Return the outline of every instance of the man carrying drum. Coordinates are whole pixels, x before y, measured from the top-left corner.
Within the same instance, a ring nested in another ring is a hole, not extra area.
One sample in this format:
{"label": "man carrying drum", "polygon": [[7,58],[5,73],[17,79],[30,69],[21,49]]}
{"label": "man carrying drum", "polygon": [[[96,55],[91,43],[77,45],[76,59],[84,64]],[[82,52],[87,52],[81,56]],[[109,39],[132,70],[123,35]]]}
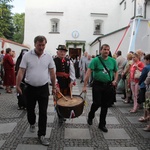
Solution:
{"label": "man carrying drum", "polygon": [[99,123],[98,128],[104,132],[108,132],[108,130],[106,127],[106,117],[108,109],[111,105],[113,100],[113,98],[115,95],[115,90],[114,86],[116,86],[116,82],[118,77],[118,74],[117,69],[118,71],[116,60],[110,57],[109,56],[110,50],[110,46],[107,44],[103,44],[101,48],[100,53],[101,55],[92,59],[91,63],[89,64],[88,69],[85,76],[84,85],[82,91],[85,92],[87,91],[87,83],[92,72],[93,72],[93,80],[92,93],[93,103],[92,103],[90,111],[88,115],[88,119],[87,121],[89,125],[92,125],[94,117],[95,117],[95,112],[99,109],[97,108],[101,107],[101,110],[99,118]]}
{"label": "man carrying drum", "polygon": [[[57,92],[56,97],[57,99],[61,97],[62,97],[62,93],[65,97],[67,95],[71,96],[72,95],[71,92],[72,94],[71,88],[72,90],[73,85],[75,85],[75,81],[76,79],[75,75],[75,71],[73,63],[70,59],[66,58],[66,54],[68,50],[67,50],[65,45],[59,45],[57,49],[57,56],[58,57],[54,58],[54,61],[56,66],[56,70],[57,86]],[[57,116],[58,114],[59,123],[63,123],[65,120],[61,114],[60,114],[58,109],[56,105]]]}

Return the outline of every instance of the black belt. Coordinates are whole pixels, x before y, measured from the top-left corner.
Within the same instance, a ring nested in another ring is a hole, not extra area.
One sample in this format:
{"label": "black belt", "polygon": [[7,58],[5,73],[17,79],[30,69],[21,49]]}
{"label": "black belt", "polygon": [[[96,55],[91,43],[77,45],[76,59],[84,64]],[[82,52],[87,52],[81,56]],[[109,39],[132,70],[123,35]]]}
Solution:
{"label": "black belt", "polygon": [[111,81],[107,82],[101,82],[96,80],[95,79],[93,83],[98,85],[105,86],[112,85],[112,82]]}
{"label": "black belt", "polygon": [[41,88],[47,85],[49,84],[47,82],[45,85],[39,86],[33,86],[27,83],[25,84],[28,86],[34,88]]}

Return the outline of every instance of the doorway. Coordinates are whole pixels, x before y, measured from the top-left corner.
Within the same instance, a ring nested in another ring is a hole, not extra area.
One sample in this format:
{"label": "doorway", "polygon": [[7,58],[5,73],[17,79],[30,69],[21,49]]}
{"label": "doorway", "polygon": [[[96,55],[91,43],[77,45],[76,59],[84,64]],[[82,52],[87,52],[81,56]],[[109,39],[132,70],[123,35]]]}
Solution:
{"label": "doorway", "polygon": [[81,48],[69,48],[69,54],[70,58],[73,58],[74,59],[78,57],[78,56],[81,57]]}

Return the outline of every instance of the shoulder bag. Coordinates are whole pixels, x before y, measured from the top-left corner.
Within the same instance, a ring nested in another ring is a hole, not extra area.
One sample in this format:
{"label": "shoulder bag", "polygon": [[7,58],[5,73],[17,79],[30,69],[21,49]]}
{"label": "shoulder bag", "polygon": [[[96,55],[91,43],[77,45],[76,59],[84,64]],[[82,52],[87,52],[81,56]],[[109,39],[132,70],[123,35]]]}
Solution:
{"label": "shoulder bag", "polygon": [[[114,86],[111,84],[112,93],[113,93],[112,101],[110,107],[115,101],[116,103],[116,90],[115,86]],[[110,81],[112,82],[110,74],[110,72],[107,68],[103,61],[102,61],[100,57],[99,58],[99,59],[101,63],[104,67],[108,73],[110,78]]]}
{"label": "shoulder bag", "polygon": [[[142,72],[140,70],[136,69],[134,73],[134,79],[139,79],[141,75]],[[137,67],[139,64],[138,62]]]}
{"label": "shoulder bag", "polygon": [[141,71],[137,69],[136,69],[134,74],[134,78],[137,79],[139,79],[141,75]]}
{"label": "shoulder bag", "polygon": [[103,61],[102,61],[100,57],[98,57],[101,63],[107,72],[108,72],[110,79],[111,80],[110,72],[107,68]]}

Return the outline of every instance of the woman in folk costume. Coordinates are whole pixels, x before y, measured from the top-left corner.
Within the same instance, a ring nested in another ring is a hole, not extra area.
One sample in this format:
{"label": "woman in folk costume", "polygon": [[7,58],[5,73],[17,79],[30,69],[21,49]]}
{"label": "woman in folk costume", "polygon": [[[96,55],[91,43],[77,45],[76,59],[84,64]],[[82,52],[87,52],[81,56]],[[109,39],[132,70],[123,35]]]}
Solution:
{"label": "woman in folk costume", "polygon": [[[57,87],[57,91],[60,91],[64,96],[69,95],[71,95],[71,90],[73,86],[74,84],[75,86],[75,79],[76,81],[75,72],[74,65],[72,61],[70,59],[66,58],[66,54],[68,50],[66,49],[65,45],[59,45],[57,49],[57,57],[55,58],[54,59],[55,64],[56,68]],[[61,115],[61,113],[60,115],[56,106],[57,115],[58,113],[59,123],[64,123],[62,122],[66,120]],[[57,98],[60,98],[61,96],[59,92],[57,92]]]}
{"label": "woman in folk costume", "polygon": [[137,112],[139,106],[138,105],[137,101],[139,90],[139,79],[135,78],[135,74],[136,70],[142,71],[144,67],[144,63],[140,61],[139,55],[135,53],[134,52],[132,59],[133,57],[133,63],[131,67],[130,68],[130,78],[131,88],[133,96],[134,106],[133,104],[133,109],[130,110],[131,113],[133,113]]}

